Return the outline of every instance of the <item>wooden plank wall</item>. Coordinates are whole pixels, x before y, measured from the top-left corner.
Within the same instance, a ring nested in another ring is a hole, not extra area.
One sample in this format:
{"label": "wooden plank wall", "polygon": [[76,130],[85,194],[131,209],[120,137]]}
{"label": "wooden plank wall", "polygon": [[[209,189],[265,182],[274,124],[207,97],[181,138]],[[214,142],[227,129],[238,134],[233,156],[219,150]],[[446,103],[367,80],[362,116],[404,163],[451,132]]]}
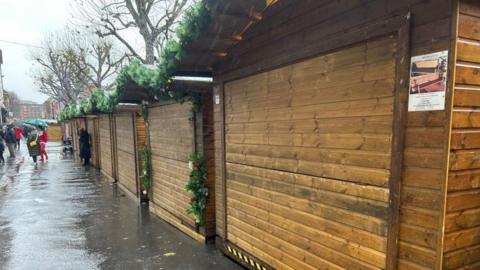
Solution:
{"label": "wooden plank wall", "polygon": [[[322,54],[314,47],[331,37],[369,23],[382,21],[396,14],[411,13],[411,56],[450,49],[452,28],[453,0],[408,0],[404,1],[390,0],[376,0],[368,1],[346,0],[337,1],[319,0],[296,1],[292,0],[281,0],[263,14],[263,19],[245,33],[241,42],[229,51],[227,59],[215,69],[215,80],[221,82],[234,74],[240,77],[275,68],[304,58],[308,55]],[[401,212],[399,242],[399,269],[434,269],[439,267],[438,260],[442,251],[442,237],[439,233],[443,226],[442,212],[444,207],[443,192],[445,184],[446,158],[448,151],[446,147],[450,133],[449,120],[450,112],[448,106],[445,111],[427,112],[413,112],[407,114],[405,150],[405,160],[401,192]],[[221,215],[224,211],[222,199],[224,195],[221,188],[225,182],[225,178],[221,177],[223,160],[222,129],[223,109],[222,104],[215,106],[217,170],[217,234],[224,236],[223,220]],[[222,91],[221,86],[216,92],[221,95]],[[266,254],[263,250],[253,254]]]}
{"label": "wooden plank wall", "polygon": [[136,115],[136,119],[135,126],[136,124],[137,143],[137,150],[140,150],[145,146],[146,142],[146,129],[145,122],[142,116],[138,115]]}
{"label": "wooden plank wall", "polygon": [[79,131],[78,125],[76,120],[71,120],[70,122],[72,129],[72,143],[74,151],[74,158],[78,157],[79,153],[79,143],[78,139],[79,139],[78,135]]}
{"label": "wooden plank wall", "polygon": [[133,196],[137,196],[136,162],[135,147],[134,130],[133,113],[123,113],[115,115],[116,139],[116,152],[118,160],[118,183],[126,188]]}
{"label": "wooden plank wall", "polygon": [[480,269],[480,138],[480,2],[471,0],[460,0],[457,48],[456,79],[452,125],[451,149],[448,186],[447,211],[445,223],[444,260],[444,269]]}
{"label": "wooden plank wall", "polygon": [[227,239],[253,254],[264,251],[260,258],[278,269],[317,269],[327,267],[336,268],[385,269],[385,262],[391,153],[393,97],[395,77],[396,36],[387,36],[296,64],[225,84],[227,199]]}
{"label": "wooden plank wall", "polygon": [[200,127],[200,132],[197,133],[197,138],[196,142],[197,146],[197,151],[199,151],[199,146],[201,146],[202,152],[206,161],[207,167],[207,178],[206,185],[209,191],[205,213],[205,232],[207,237],[215,235],[215,193],[215,150],[214,146],[215,140],[213,128],[213,108],[212,95],[204,95],[202,102],[202,108],[200,113],[197,113],[196,119],[202,119]]}
{"label": "wooden plank wall", "polygon": [[[146,144],[146,127],[145,122],[142,116],[137,114],[135,118],[136,134],[136,146],[137,154],[138,174],[137,176],[140,182],[140,176],[142,169],[142,162],[140,152]],[[141,190],[141,184],[139,182],[138,187],[140,192]]]}
{"label": "wooden plank wall", "polygon": [[62,126],[57,124],[58,125],[52,125],[54,124],[50,125],[49,126],[47,131],[48,133],[48,137],[49,141],[56,142],[61,142],[62,138]]}
{"label": "wooden plank wall", "polygon": [[[222,239],[226,239],[225,229],[226,223],[225,216],[225,189],[226,187],[224,179],[224,166],[225,162],[224,147],[225,142],[224,141],[224,99],[223,82],[216,81],[213,90],[214,100],[218,98],[220,100],[219,104],[214,104],[213,109],[214,133],[214,147],[215,149],[214,153],[215,157],[214,161],[215,169],[215,213],[216,235]],[[218,241],[217,244],[221,244]]]}
{"label": "wooden plank wall", "polygon": [[101,147],[100,160],[100,167],[102,171],[105,175],[111,179],[114,179],[113,170],[112,144],[111,131],[111,126],[110,115],[101,115],[99,118],[99,139]]}
{"label": "wooden plank wall", "polygon": [[[194,130],[192,108],[191,102],[186,102],[182,104],[176,103],[161,105],[149,108],[149,131],[151,150],[152,174],[152,189],[151,208],[164,219],[183,230],[186,230],[195,228],[195,223],[192,217],[188,216],[185,212],[189,208],[191,196],[184,188],[189,178],[189,157],[194,151]],[[188,228],[180,225],[186,224]]]}
{"label": "wooden plank wall", "polygon": [[118,151],[117,144],[116,119],[115,115],[111,115],[110,118],[110,124],[111,130],[110,135],[112,147],[112,170],[113,178],[114,182],[118,182],[119,177],[118,162]]}

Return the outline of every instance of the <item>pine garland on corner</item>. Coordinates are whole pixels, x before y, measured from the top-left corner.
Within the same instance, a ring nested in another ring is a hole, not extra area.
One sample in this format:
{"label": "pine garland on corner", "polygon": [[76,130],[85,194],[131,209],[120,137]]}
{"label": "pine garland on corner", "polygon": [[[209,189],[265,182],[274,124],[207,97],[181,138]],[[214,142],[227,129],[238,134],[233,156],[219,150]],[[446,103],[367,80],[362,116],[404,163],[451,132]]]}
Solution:
{"label": "pine garland on corner", "polygon": [[204,215],[208,194],[208,189],[206,186],[207,173],[206,162],[203,156],[199,154],[193,154],[190,158],[189,162],[191,169],[189,180],[185,187],[185,191],[193,193],[193,196],[191,200],[191,207],[187,209],[186,213],[194,218],[197,226],[204,226]]}
{"label": "pine garland on corner", "polygon": [[150,155],[147,146],[145,146],[141,149],[140,154],[142,162],[142,171],[140,176],[141,180],[142,194],[147,195],[151,185],[150,168]]}

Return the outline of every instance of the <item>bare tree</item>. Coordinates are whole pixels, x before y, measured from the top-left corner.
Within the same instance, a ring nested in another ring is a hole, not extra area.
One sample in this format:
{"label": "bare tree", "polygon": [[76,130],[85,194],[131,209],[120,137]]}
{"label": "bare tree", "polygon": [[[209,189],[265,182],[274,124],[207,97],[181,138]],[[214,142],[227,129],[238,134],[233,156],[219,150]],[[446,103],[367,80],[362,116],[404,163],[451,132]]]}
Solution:
{"label": "bare tree", "polygon": [[87,70],[78,67],[81,66],[75,63],[80,60],[74,48],[67,45],[72,42],[72,37],[63,33],[52,33],[45,36],[43,44],[44,49],[37,49],[31,52],[34,60],[36,64],[34,68],[34,72],[33,76],[35,81],[39,87],[39,91],[51,97],[65,105],[76,101],[79,96],[88,90],[83,82],[86,81]]}
{"label": "bare tree", "polygon": [[112,41],[107,39],[100,39],[96,37],[89,37],[82,33],[66,29],[59,32],[47,34],[44,39],[43,45],[44,49],[36,49],[31,53],[36,64],[34,69],[33,76],[36,82],[39,87],[39,91],[53,98],[63,104],[67,104],[77,102],[79,97],[90,94],[97,88],[108,89],[112,86],[113,80],[113,76],[119,69],[124,57],[121,53],[114,52],[114,46]]}
{"label": "bare tree", "polygon": [[[77,8],[82,16],[83,21],[87,22],[87,27],[93,27],[96,33],[101,37],[113,36],[127,48],[130,54],[139,59],[146,64],[153,64],[155,61],[155,55],[159,55],[161,49],[166,41],[172,36],[175,26],[188,3],[194,0],[76,0]],[[144,53],[140,53],[133,41],[127,36],[133,32],[128,30],[137,30],[143,39]]]}
{"label": "bare tree", "polygon": [[125,52],[118,50],[115,45],[114,41],[108,38],[103,39],[85,34],[79,36],[74,45],[75,50],[78,61],[74,61],[78,68],[87,72],[86,81],[82,82],[86,85],[92,85],[96,88],[100,88],[106,90],[112,89],[113,85],[113,79],[121,67],[123,62],[126,57]]}

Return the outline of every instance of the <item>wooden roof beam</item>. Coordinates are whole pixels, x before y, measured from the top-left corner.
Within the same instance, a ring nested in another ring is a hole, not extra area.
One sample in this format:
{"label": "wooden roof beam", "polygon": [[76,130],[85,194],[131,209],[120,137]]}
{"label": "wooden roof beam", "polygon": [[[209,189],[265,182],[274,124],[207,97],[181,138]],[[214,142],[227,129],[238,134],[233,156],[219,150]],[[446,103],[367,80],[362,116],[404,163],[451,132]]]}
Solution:
{"label": "wooden roof beam", "polygon": [[224,43],[230,45],[235,44],[240,41],[242,40],[242,36],[241,36],[237,34],[228,35],[221,33],[215,34],[211,33],[207,33],[207,34],[202,35],[199,39],[196,44],[203,41],[203,40],[211,42],[212,40],[216,40],[218,42]]}
{"label": "wooden roof beam", "polygon": [[213,15],[213,17],[217,19],[218,21],[222,22],[227,21],[225,22],[238,21],[253,21],[257,22],[263,19],[262,11],[258,11],[252,9],[247,12],[232,12],[218,13]]}
{"label": "wooden roof beam", "polygon": [[229,54],[225,51],[221,50],[192,50],[188,53],[192,56],[199,55],[211,55],[217,57],[225,57]]}

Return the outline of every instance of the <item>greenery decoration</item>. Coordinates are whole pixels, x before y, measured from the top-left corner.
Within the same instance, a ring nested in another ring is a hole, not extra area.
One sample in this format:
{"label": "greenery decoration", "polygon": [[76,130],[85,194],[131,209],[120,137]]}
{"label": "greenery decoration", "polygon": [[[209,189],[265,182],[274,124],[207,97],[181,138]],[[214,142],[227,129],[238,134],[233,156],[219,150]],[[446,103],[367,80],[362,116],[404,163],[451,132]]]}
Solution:
{"label": "greenery decoration", "polygon": [[151,184],[150,169],[150,155],[147,146],[145,146],[141,149],[140,153],[142,165],[142,169],[140,177],[141,181],[142,192],[143,192],[147,193],[150,188]]}
{"label": "greenery decoration", "polygon": [[122,68],[118,75],[116,79],[116,91],[119,96],[122,93],[130,86],[138,86],[142,88],[148,89],[152,97],[159,91],[161,83],[158,79],[158,69],[147,66],[143,64],[138,60],[134,59],[126,66]]}
{"label": "greenery decoration", "polygon": [[109,113],[112,112],[114,107],[117,102],[117,100],[116,102],[117,96],[113,93],[109,94],[108,95],[106,91],[99,89],[98,89],[92,94],[91,99],[92,103],[97,111],[105,113]]}
{"label": "greenery decoration", "polygon": [[193,196],[191,200],[191,207],[185,212],[190,216],[194,217],[195,221],[198,226],[204,226],[204,212],[206,207],[206,203],[208,195],[208,188],[206,187],[207,173],[206,162],[203,156],[199,154],[193,154],[190,158],[191,170],[189,180],[185,187],[185,191],[193,193]]}
{"label": "greenery decoration", "polygon": [[91,113],[93,109],[93,106],[92,101],[90,97],[86,97],[88,98],[84,98],[80,103],[80,111],[82,115],[86,115]]}
{"label": "greenery decoration", "polygon": [[148,120],[148,103],[144,103],[146,102],[142,103],[141,107],[141,111],[140,113],[144,121],[147,122]]}

